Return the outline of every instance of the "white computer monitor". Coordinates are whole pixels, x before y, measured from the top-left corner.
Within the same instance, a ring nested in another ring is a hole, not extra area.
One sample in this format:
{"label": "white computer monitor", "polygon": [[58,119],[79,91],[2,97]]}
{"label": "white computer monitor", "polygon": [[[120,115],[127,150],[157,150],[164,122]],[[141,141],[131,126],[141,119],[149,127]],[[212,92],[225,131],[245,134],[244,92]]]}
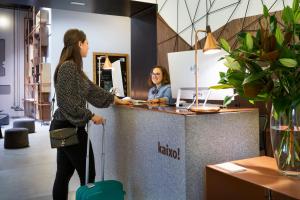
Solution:
{"label": "white computer monitor", "polygon": [[[178,89],[182,89],[181,92],[181,99],[193,99],[195,95],[195,71],[194,69],[195,51],[184,51],[178,52],[168,53],[168,57],[170,77],[171,84],[172,98],[176,99],[177,97]],[[199,99],[204,100],[207,96],[210,86],[217,85],[220,79],[219,72],[226,72],[228,68],[224,64],[224,60],[218,60],[222,57],[226,55],[226,52],[222,50],[218,53],[214,54],[204,54],[200,49],[198,52],[198,61],[199,73],[198,77]],[[224,100],[225,96],[232,96],[234,92],[233,89],[225,89],[223,90],[211,90],[209,95],[208,100]]]}
{"label": "white computer monitor", "polygon": [[123,81],[122,80],[121,67],[120,60],[118,60],[112,63],[112,79],[114,94],[120,97],[124,97],[125,96],[124,93]]}

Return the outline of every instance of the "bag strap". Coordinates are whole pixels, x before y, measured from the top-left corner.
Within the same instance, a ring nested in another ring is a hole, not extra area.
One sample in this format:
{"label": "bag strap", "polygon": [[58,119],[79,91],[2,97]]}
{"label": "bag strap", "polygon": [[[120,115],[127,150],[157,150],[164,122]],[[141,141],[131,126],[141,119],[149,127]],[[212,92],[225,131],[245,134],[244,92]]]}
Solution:
{"label": "bag strap", "polygon": [[52,99],[51,110],[51,117],[53,117],[54,111],[54,107],[56,95],[56,91],[55,90],[54,95]]}

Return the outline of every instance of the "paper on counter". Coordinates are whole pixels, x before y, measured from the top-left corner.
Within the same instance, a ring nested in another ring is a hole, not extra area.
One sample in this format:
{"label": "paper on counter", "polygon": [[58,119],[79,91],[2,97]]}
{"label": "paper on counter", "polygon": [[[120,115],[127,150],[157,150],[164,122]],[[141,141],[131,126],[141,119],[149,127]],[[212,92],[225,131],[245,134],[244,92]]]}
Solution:
{"label": "paper on counter", "polygon": [[243,167],[230,162],[225,162],[227,163],[223,163],[215,165],[217,167],[227,171],[233,173],[239,172],[246,171],[246,168]]}

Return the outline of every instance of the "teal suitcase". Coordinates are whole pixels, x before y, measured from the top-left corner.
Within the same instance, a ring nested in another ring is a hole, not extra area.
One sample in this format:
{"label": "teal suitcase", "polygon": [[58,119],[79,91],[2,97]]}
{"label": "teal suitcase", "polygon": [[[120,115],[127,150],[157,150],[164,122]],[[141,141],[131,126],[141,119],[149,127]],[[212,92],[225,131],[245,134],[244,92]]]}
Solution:
{"label": "teal suitcase", "polygon": [[95,183],[91,185],[80,186],[76,192],[76,200],[124,200],[124,197],[125,193],[123,190],[123,186],[121,182],[113,180],[103,180],[105,181],[100,181]]}
{"label": "teal suitcase", "polygon": [[[93,183],[87,183],[88,181],[88,170],[86,170],[86,185],[79,187],[76,192],[76,200],[124,200],[125,192],[123,189],[123,186],[121,182],[116,180],[104,180],[104,163],[105,159],[104,146],[104,139],[105,131],[104,124],[102,124],[103,125],[102,140],[102,148],[101,161],[101,165],[102,181],[100,181]],[[89,169],[89,150],[87,150],[86,163],[86,169]],[[89,135],[88,138],[88,142],[87,149],[89,149]]]}

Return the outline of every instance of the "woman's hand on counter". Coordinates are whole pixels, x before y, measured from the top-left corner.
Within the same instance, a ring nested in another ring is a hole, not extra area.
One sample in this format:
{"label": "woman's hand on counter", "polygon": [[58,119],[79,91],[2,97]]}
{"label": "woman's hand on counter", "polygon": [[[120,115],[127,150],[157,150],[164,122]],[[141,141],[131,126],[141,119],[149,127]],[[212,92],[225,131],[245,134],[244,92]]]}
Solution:
{"label": "woman's hand on counter", "polygon": [[155,104],[166,104],[166,99],[164,98],[156,98],[154,99],[148,100],[148,103]]}
{"label": "woman's hand on counter", "polygon": [[105,124],[106,123],[106,119],[98,115],[95,115],[95,113],[91,119],[93,122],[93,123],[98,125],[101,124]]}
{"label": "woman's hand on counter", "polygon": [[119,99],[119,98],[115,96],[114,99],[114,103],[117,105],[130,105],[133,103],[129,100],[125,100]]}

